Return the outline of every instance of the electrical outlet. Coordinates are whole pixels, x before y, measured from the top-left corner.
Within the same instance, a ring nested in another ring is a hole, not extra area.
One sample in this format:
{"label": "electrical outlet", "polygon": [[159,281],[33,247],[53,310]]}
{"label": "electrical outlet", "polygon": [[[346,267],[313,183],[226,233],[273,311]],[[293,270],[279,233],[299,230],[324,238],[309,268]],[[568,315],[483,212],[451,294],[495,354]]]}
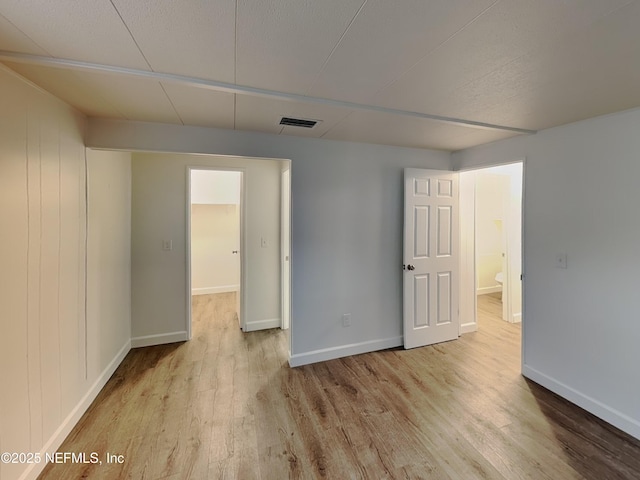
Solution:
{"label": "electrical outlet", "polygon": [[349,327],[351,324],[351,314],[349,313],[347,313],[342,315],[342,326],[345,327]]}
{"label": "electrical outlet", "polygon": [[172,240],[163,240],[162,245],[162,249],[166,251],[171,251],[172,249]]}

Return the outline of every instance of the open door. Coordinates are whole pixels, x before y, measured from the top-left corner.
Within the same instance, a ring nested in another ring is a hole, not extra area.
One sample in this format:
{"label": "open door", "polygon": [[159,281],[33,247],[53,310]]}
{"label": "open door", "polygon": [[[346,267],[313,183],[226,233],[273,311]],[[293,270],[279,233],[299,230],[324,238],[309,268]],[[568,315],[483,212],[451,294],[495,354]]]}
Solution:
{"label": "open door", "polygon": [[459,335],[458,305],[459,287],[458,174],[454,172],[417,169],[405,169],[404,253],[403,279],[404,301],[403,323],[404,327],[404,345],[407,349],[456,339]]}

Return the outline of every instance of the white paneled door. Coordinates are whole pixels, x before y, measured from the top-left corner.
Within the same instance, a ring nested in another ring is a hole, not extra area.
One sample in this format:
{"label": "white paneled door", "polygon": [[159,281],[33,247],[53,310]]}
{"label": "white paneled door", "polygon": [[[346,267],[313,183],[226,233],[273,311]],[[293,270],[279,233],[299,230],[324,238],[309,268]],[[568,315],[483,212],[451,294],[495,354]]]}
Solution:
{"label": "white paneled door", "polygon": [[405,169],[404,265],[403,278],[404,288],[404,345],[407,349],[456,339],[459,335],[458,305],[459,289],[458,176],[456,172],[416,169]]}

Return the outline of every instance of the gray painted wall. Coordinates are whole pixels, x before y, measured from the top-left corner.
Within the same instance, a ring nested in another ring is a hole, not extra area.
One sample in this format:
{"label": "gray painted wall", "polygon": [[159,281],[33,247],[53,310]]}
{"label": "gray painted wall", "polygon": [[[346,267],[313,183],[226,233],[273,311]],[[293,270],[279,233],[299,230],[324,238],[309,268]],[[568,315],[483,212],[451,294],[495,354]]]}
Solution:
{"label": "gray painted wall", "polygon": [[[399,345],[402,341],[402,293],[403,169],[407,167],[449,169],[450,154],[446,152],[412,149],[213,129],[93,119],[89,124],[88,145],[95,147],[134,150],[201,153],[291,159],[292,251],[292,326],[291,333],[292,365]],[[176,291],[184,292],[182,265],[157,265],[157,273],[172,279]],[[352,325],[345,329],[341,324],[342,313],[352,313]],[[163,328],[170,330],[177,327],[182,320],[173,316]],[[133,303],[152,301],[158,297],[150,291],[143,298],[134,298]],[[172,313],[184,307],[181,300],[176,298]],[[134,310],[133,323],[138,322]],[[158,210],[154,215],[166,214]],[[134,184],[134,202],[137,194]]]}
{"label": "gray painted wall", "polygon": [[[640,110],[634,110],[543,131],[534,136],[515,138],[453,154],[453,161],[458,169],[517,160],[525,157],[524,226],[524,374],[640,439],[640,347],[638,275],[640,269],[640,223],[638,219],[640,164]],[[555,255],[566,253],[568,269],[555,268]]]}
{"label": "gray painted wall", "polygon": [[[250,329],[266,320],[280,319],[280,175],[281,161],[195,155],[146,153],[134,153],[132,160],[132,328],[133,345],[138,345],[143,338],[145,345],[186,339],[187,326],[187,302],[190,298],[186,291],[187,279],[186,233],[187,211],[187,166],[244,169],[246,193],[244,206],[245,222],[245,321]],[[162,240],[172,240],[173,251],[163,251]],[[262,248],[260,243],[262,236],[268,240],[268,248]]]}

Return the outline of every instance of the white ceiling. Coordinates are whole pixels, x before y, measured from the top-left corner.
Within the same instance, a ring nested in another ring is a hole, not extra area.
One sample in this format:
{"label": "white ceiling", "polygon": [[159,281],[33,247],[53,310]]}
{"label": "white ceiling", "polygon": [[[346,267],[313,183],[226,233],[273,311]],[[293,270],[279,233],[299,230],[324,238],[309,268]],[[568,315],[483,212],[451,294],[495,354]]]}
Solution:
{"label": "white ceiling", "polygon": [[[456,150],[516,135],[510,128],[538,130],[590,117],[640,106],[640,2],[625,0],[190,0],[1,0],[0,9],[0,58],[12,69],[91,116],[237,129],[416,147]],[[278,125],[282,115],[322,120],[311,131]],[[509,128],[483,128],[431,119],[433,115]],[[83,62],[130,69],[123,73],[87,70]],[[75,68],[52,66],[46,58],[80,61]],[[193,81],[174,81],[163,73],[193,77]],[[254,96],[245,87],[261,88],[263,96]],[[220,82],[236,85],[237,89],[220,90]],[[155,72],[145,78],[130,73]],[[287,98],[288,93],[312,98]],[[22,54],[10,62],[8,53]]]}

